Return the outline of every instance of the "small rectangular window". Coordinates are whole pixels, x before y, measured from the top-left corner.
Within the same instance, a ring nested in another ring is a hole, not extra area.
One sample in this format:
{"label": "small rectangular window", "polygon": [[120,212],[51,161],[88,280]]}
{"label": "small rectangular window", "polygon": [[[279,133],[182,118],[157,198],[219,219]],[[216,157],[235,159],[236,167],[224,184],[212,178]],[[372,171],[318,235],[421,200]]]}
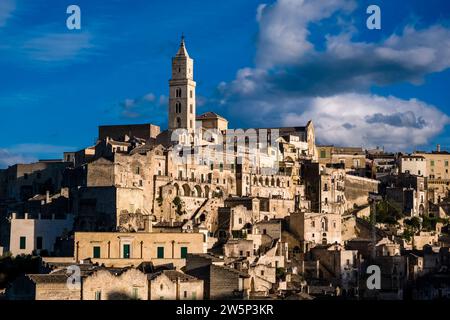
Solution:
{"label": "small rectangular window", "polygon": [[180,254],[182,259],[185,259],[187,257],[188,249],[187,247],[181,247],[181,252]]}
{"label": "small rectangular window", "polygon": [[20,249],[22,250],[26,249],[26,238],[25,236],[21,236],[20,239]]}
{"label": "small rectangular window", "polygon": [[129,259],[130,257],[130,244],[124,244],[123,247],[123,258],[125,259]]}
{"label": "small rectangular window", "polygon": [[95,300],[101,300],[101,291],[96,291],[95,294]]}
{"label": "small rectangular window", "polygon": [[93,249],[93,258],[98,258],[96,259],[100,258],[101,250],[99,246],[94,246]]}
{"label": "small rectangular window", "polygon": [[164,257],[164,247],[158,247],[157,250],[157,258],[159,259],[163,259]]}

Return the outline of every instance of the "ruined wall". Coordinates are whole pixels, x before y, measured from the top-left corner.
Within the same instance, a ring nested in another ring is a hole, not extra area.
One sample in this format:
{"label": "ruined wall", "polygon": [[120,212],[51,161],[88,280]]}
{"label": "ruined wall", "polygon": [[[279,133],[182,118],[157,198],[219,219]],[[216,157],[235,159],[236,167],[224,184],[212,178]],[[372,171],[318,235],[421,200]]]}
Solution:
{"label": "ruined wall", "polygon": [[51,283],[42,283],[36,284],[36,295],[35,300],[81,300],[81,289],[69,289],[66,282],[61,282],[55,283],[49,282]]}
{"label": "ruined wall", "polygon": [[90,276],[83,280],[83,300],[96,300],[96,292],[99,292],[101,300],[128,300],[132,299],[147,300],[149,296],[147,275],[136,269],[130,269],[117,276],[106,270],[101,270],[97,271]]}
{"label": "ruined wall", "polygon": [[373,192],[378,193],[378,188],[379,182],[376,180],[349,175],[347,174],[345,178],[345,192],[346,204],[347,210],[351,210],[355,206],[362,206],[368,203],[369,192]]}

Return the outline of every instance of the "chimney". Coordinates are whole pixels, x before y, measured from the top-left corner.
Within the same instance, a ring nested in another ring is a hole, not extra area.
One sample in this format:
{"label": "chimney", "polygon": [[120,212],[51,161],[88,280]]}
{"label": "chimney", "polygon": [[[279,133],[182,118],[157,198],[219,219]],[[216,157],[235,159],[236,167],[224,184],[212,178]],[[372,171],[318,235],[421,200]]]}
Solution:
{"label": "chimney", "polygon": [[437,152],[441,152],[441,148],[440,144],[437,144],[436,150]]}

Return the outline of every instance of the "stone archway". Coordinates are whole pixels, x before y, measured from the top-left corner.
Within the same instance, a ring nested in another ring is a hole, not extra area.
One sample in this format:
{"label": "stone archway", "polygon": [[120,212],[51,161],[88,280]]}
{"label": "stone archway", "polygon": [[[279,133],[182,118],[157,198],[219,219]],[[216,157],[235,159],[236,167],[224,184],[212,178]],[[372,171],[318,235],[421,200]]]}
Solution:
{"label": "stone archway", "polygon": [[182,186],[183,190],[183,195],[186,196],[190,197],[192,194],[191,195],[191,190],[188,184],[185,184]]}
{"label": "stone archway", "polygon": [[198,197],[202,197],[203,195],[203,193],[201,187],[199,185],[195,185],[193,190],[194,192],[194,196]]}
{"label": "stone archway", "polygon": [[207,184],[204,188],[205,192],[204,190],[204,195],[206,198],[210,198],[210,188]]}

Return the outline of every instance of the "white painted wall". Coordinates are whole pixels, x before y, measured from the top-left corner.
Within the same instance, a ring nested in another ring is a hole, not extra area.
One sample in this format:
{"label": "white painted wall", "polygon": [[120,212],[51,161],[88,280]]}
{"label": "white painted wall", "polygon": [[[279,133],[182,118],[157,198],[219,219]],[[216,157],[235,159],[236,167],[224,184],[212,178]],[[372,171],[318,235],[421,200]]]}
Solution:
{"label": "white painted wall", "polygon": [[[42,250],[47,250],[49,253],[53,251],[56,238],[62,235],[64,231],[69,231],[73,229],[73,215],[67,215],[66,219],[29,219],[27,213],[24,219],[17,218],[14,212],[11,221],[10,250],[13,255],[26,254],[31,254],[36,249],[37,241],[37,237],[42,237]],[[20,249],[20,237],[26,237],[26,244],[25,249]]]}

